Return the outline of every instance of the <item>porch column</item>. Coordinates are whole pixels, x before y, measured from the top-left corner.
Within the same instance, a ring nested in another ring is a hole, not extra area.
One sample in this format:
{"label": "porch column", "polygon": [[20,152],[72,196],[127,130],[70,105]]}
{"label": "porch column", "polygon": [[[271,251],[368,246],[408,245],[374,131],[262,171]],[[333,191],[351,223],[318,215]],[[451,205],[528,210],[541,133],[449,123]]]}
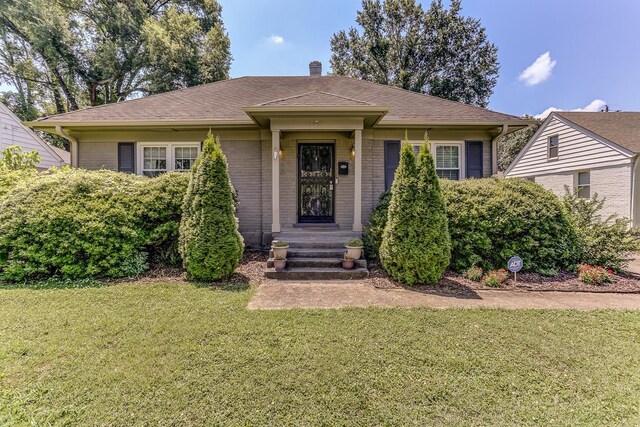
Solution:
{"label": "porch column", "polygon": [[354,214],[353,231],[362,231],[362,225],[361,221],[362,215],[362,145],[362,129],[355,129],[355,181],[354,185],[355,189],[354,193]]}
{"label": "porch column", "polygon": [[279,166],[280,156],[280,130],[272,130],[272,148],[271,152],[272,166],[272,233],[281,232],[279,203],[280,197],[279,198],[280,190],[280,170]]}

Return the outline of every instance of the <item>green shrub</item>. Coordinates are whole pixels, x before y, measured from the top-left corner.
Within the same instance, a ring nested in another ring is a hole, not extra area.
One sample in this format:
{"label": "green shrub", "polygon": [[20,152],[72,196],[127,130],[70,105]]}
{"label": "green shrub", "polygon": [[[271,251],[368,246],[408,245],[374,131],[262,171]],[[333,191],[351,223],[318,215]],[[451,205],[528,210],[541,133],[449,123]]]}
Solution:
{"label": "green shrub", "polygon": [[379,249],[382,242],[382,236],[387,220],[388,207],[391,200],[391,191],[384,191],[379,197],[377,205],[372,212],[368,221],[368,225],[364,229],[364,251],[367,258],[374,259],[379,257]]}
{"label": "green shrub", "polygon": [[[551,275],[561,268],[573,268],[576,262],[577,240],[568,218],[559,200],[552,194],[535,183],[513,179],[486,178],[460,181],[440,180],[447,210],[448,224],[452,247],[451,269],[462,273],[471,266],[477,265],[487,270],[495,269],[505,265],[510,257],[517,255],[523,258],[525,270]],[[375,244],[381,240],[380,230],[384,228],[385,217],[382,213],[386,211],[389,199],[384,193],[370,219],[370,225],[366,231],[366,241],[370,247],[368,254],[376,252]]]}
{"label": "green shrub", "polygon": [[288,248],[289,246],[290,245],[286,242],[277,240],[273,240],[271,246],[277,248]]}
{"label": "green shrub", "polygon": [[21,170],[16,170],[0,169],[0,199],[6,195],[17,185],[22,181],[36,175],[36,172],[27,171]]}
{"label": "green shrub", "polygon": [[486,286],[493,287],[501,287],[508,279],[509,275],[505,269],[500,269],[498,270],[492,270],[487,272],[481,279],[481,283]]}
{"label": "green shrub", "polygon": [[363,243],[362,239],[356,238],[348,240],[345,244],[345,247],[356,247],[361,248],[363,247]]}
{"label": "green shrub", "polygon": [[589,199],[579,198],[576,192],[571,192],[567,187],[563,203],[576,233],[578,240],[578,251],[577,258],[578,262],[600,266],[617,271],[624,270],[635,253],[640,250],[640,246],[638,238],[638,230],[630,227],[630,220],[613,215],[603,218],[600,212],[604,205],[606,199],[599,199],[597,193]]}
{"label": "green shrub", "polygon": [[0,171],[5,170],[36,170],[37,167],[41,160],[41,156],[37,151],[23,152],[20,146],[16,145],[11,145],[0,152]]}
{"label": "green shrub", "polygon": [[147,268],[148,262],[170,262],[177,238],[176,230],[180,215],[181,205],[189,175],[171,174],[152,179],[110,171],[89,171],[78,169],[62,170],[23,177],[10,189],[5,198],[0,198],[0,275],[4,280],[21,281],[57,277],[65,280],[89,277],[120,277],[140,274]]}
{"label": "green shrub", "polygon": [[484,272],[484,270],[480,267],[474,265],[470,267],[463,273],[463,277],[469,280],[477,282],[480,282],[483,276]]}
{"label": "green shrub", "polygon": [[384,229],[380,253],[381,264],[390,276],[408,285],[421,284],[436,284],[441,278],[448,265],[450,259],[451,247],[444,202],[432,157],[429,151],[429,144],[424,143],[420,152],[417,166],[412,147],[408,144],[403,144],[400,161],[391,191],[392,195],[388,213],[388,220]]}
{"label": "green shrub", "polygon": [[516,255],[522,258],[526,270],[553,276],[559,268],[570,268],[575,264],[576,237],[561,203],[555,195],[537,184],[517,179],[488,178],[459,181],[442,180],[443,192],[447,208],[453,250],[451,268],[461,272],[473,265],[478,265],[487,270],[499,268],[505,265],[509,258]]}
{"label": "green shrub", "polygon": [[234,203],[233,188],[229,179],[227,162],[220,146],[218,138],[214,139],[210,132],[201,153],[195,163],[183,206],[183,215],[180,227],[180,250],[183,260],[183,264],[190,278],[205,281],[213,281],[229,277],[237,267],[244,251],[243,239],[238,230],[238,222]]}
{"label": "green shrub", "polygon": [[149,255],[149,262],[153,265],[176,267],[181,266],[182,262],[178,248],[179,228],[182,215],[182,206],[190,178],[190,173],[174,172],[161,175],[155,178],[142,180],[139,184],[136,205],[140,223],[145,233],[146,239],[145,247]]}

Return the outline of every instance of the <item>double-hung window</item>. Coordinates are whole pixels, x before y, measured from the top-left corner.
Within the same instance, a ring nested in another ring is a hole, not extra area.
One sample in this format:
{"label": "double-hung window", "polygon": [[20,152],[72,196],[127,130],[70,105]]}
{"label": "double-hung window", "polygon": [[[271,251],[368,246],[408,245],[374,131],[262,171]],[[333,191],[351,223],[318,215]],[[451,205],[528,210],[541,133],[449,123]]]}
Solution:
{"label": "double-hung window", "polygon": [[559,158],[558,157],[559,147],[559,136],[557,135],[553,135],[548,138],[548,160],[555,159]]}
{"label": "double-hung window", "polygon": [[576,183],[576,187],[578,194],[580,198],[591,198],[590,185],[590,171],[577,172]]}
{"label": "double-hung window", "polygon": [[435,163],[437,175],[441,178],[456,180],[460,180],[460,145],[435,145]]}
{"label": "double-hung window", "polygon": [[139,170],[141,174],[150,177],[155,177],[163,173],[171,171],[190,171],[200,151],[200,143],[139,143]]}

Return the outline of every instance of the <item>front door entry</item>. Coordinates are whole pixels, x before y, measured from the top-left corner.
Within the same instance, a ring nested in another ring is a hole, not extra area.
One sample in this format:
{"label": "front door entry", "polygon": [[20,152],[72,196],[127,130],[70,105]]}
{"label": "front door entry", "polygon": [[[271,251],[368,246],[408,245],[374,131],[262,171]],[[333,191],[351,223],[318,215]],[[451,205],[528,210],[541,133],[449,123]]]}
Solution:
{"label": "front door entry", "polygon": [[298,148],[299,179],[298,184],[298,222],[303,223],[334,223],[334,144],[326,143],[299,143]]}

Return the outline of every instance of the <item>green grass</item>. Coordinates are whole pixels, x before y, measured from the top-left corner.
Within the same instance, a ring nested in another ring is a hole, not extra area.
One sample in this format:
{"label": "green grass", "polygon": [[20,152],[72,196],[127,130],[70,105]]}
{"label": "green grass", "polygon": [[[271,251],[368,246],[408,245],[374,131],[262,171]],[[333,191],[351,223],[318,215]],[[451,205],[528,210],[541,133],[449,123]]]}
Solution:
{"label": "green grass", "polygon": [[0,425],[46,424],[157,425],[247,424],[252,425],[567,425],[640,425],[640,313],[616,312],[390,309],[247,311],[245,307],[253,291],[244,289],[216,289],[180,284],[131,284],[73,289],[0,289]]}

